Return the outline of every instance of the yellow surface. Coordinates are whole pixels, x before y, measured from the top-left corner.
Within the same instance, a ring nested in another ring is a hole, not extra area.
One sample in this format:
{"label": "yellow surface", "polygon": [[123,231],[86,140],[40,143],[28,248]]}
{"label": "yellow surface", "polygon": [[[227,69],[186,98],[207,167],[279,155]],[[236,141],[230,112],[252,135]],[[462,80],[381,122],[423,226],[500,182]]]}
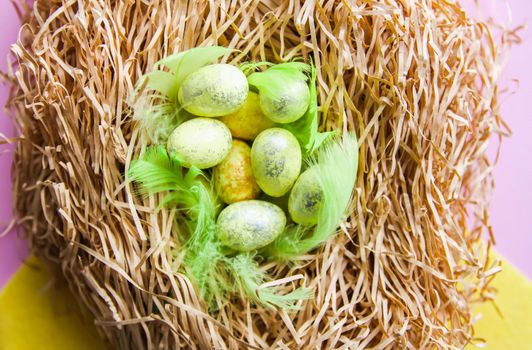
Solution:
{"label": "yellow surface", "polygon": [[[72,297],[66,290],[52,291],[46,288],[49,280],[49,275],[44,267],[34,259],[30,259],[29,263],[21,268],[0,295],[0,350],[72,350],[104,350],[105,346],[99,339],[92,324],[82,319],[78,308]],[[497,305],[503,313],[502,319],[492,304],[485,304],[475,311],[484,315],[476,326],[476,337],[487,340],[489,350],[525,350],[532,349],[532,283],[509,264],[504,263],[502,272],[496,278],[494,284],[499,290]],[[467,350],[478,349],[474,346],[469,346]]]}
{"label": "yellow surface", "polygon": [[0,350],[106,350],[97,334],[94,325],[82,319],[80,310],[69,292],[65,289],[49,288],[50,276],[45,267],[34,258],[30,258],[27,264],[20,268],[5,288],[0,293]]}
{"label": "yellow surface", "polygon": [[[483,316],[476,325],[475,330],[475,337],[482,338],[487,341],[486,349],[501,350],[532,350],[532,282],[511,265],[503,260],[502,266],[503,270],[496,277],[493,284],[498,290],[496,301],[497,308],[501,311],[501,315],[498,314],[496,307],[492,304],[484,304],[475,309],[475,313]],[[469,346],[467,350],[479,349],[475,346]]]}

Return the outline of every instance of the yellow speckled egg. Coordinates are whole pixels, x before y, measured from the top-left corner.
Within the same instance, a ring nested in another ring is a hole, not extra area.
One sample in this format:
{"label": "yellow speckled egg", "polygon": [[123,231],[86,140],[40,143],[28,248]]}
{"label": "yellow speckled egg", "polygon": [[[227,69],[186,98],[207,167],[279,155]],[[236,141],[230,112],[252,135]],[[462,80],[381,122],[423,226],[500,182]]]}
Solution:
{"label": "yellow speckled egg", "polygon": [[253,172],[260,187],[265,193],[273,197],[280,197],[288,192],[296,180],[300,172],[301,168],[302,157],[300,145],[294,135],[288,131],[280,128],[272,128],[266,130],[259,134],[252,145],[251,158]]}
{"label": "yellow speckled egg", "polygon": [[264,201],[255,200],[234,203],[226,207],[220,214],[217,221],[219,239],[225,245],[239,251],[249,251],[261,248],[269,244],[282,233],[286,224],[286,217],[283,211],[275,205]]}
{"label": "yellow speckled egg", "polygon": [[238,68],[232,65],[224,64],[213,64],[200,68],[186,77],[181,86],[178,93],[178,100],[185,110],[195,115],[205,117],[218,117],[232,113],[239,109],[244,103],[248,94],[248,84],[247,79],[243,72]]}
{"label": "yellow speckled egg", "polygon": [[254,92],[249,92],[246,100],[243,106],[235,112],[226,116],[223,116],[220,120],[226,124],[231,131],[233,137],[248,140],[253,140],[261,132],[274,126],[274,122],[265,116],[261,109],[259,95]]}
{"label": "yellow speckled egg", "polygon": [[225,159],[218,165],[214,169],[213,175],[217,192],[219,196],[225,203],[230,204],[236,202],[247,200],[256,199],[260,193],[260,189],[253,174],[251,166],[250,148],[245,142],[238,140],[233,140],[231,150]]}
{"label": "yellow speckled egg", "polygon": [[293,221],[302,225],[317,225],[319,212],[322,206],[323,197],[323,193],[317,176],[315,167],[311,167],[301,174],[295,183],[291,191],[288,203],[288,210]]}
{"label": "yellow speckled egg", "polygon": [[232,137],[229,129],[220,120],[205,118],[195,118],[181,124],[173,131],[168,140],[167,148],[171,156],[180,159],[185,167],[195,166],[201,169],[213,167],[223,161],[230,151],[232,143]]}

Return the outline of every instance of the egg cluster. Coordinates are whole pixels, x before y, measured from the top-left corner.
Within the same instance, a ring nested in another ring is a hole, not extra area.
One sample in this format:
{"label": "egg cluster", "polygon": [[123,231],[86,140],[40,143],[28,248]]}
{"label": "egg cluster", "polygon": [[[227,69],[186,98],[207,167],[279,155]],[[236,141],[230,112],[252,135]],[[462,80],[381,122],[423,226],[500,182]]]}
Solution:
{"label": "egg cluster", "polygon": [[[310,100],[310,92],[305,73],[297,74],[273,91],[256,88],[253,83],[238,67],[227,64],[209,64],[195,71],[185,78],[179,88],[178,97],[180,106],[190,114],[191,118],[177,126],[168,139],[167,150],[171,157],[179,159],[183,166],[204,169],[212,168],[212,175],[218,196],[227,206],[220,212],[217,223],[219,239],[226,245],[238,251],[249,251],[266,246],[282,233],[288,220],[303,225],[312,225],[316,224],[322,196],[320,185],[312,167],[301,173],[303,156],[299,140],[282,125],[296,122],[308,111]],[[277,73],[275,65],[271,65],[265,72]]]}

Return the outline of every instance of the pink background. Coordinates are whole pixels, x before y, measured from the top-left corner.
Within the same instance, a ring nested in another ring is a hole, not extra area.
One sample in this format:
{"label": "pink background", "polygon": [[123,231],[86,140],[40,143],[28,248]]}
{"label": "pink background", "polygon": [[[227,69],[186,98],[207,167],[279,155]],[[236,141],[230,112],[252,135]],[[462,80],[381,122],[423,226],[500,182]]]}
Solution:
{"label": "pink background", "polygon": [[[16,270],[23,260],[26,255],[25,243],[17,239],[13,231],[10,234],[0,239],[0,289],[8,279]],[[0,201],[0,231],[4,231],[12,218],[12,207],[11,180],[10,173],[12,157],[12,146],[5,146],[0,146],[0,193],[2,193],[4,199]],[[6,72],[6,58],[11,44],[17,40],[17,35],[20,24],[17,15],[11,2],[6,0],[0,0],[0,23],[2,23],[2,29],[0,35],[0,71]],[[2,112],[0,118],[0,132],[9,137],[14,135],[12,123]],[[4,84],[0,84],[0,106],[4,106],[7,100],[9,93],[8,89]]]}
{"label": "pink background", "polygon": [[[502,112],[513,131],[513,136],[503,142],[500,162],[495,171],[497,187],[493,196],[491,211],[492,222],[497,242],[496,249],[532,279],[532,264],[529,260],[532,250],[532,121],[530,114],[532,95],[532,35],[528,27],[520,33],[525,42],[513,50],[508,62],[503,82],[512,92],[503,98]],[[510,17],[514,26],[530,21],[532,16],[532,0],[510,0],[488,1],[481,1],[483,13],[495,14],[498,22],[508,22]],[[24,242],[16,239],[16,234],[12,232],[0,240],[0,289],[19,266],[27,254]],[[16,13],[10,1],[0,0],[0,22],[2,26],[0,37],[0,70],[5,71],[6,66],[5,61],[11,43],[16,41],[19,24]],[[1,146],[0,151],[0,191],[4,196],[4,200],[0,202],[0,224],[5,228],[12,218],[10,169],[11,163],[11,147]],[[0,132],[9,136],[13,135],[12,124],[3,114],[0,120]],[[4,86],[0,86],[0,105],[4,105],[8,96],[8,89]],[[472,0],[463,0],[464,5],[469,9],[473,9]],[[518,85],[516,79],[520,80]]]}

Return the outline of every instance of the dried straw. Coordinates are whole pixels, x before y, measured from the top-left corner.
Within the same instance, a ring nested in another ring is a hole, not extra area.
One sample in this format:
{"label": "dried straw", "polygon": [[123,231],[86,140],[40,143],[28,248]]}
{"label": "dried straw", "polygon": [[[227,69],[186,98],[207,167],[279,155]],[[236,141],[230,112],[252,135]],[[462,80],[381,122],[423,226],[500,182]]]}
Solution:
{"label": "dried straw", "polygon": [[[58,263],[77,297],[90,309],[101,332],[118,349],[227,349],[246,348],[313,349],[458,349],[473,340],[471,303],[494,297],[488,284],[500,267],[487,259],[481,236],[490,229],[486,202],[493,185],[486,149],[491,135],[505,131],[498,109],[496,80],[500,72],[499,56],[506,43],[496,44],[486,24],[469,19],[458,4],[449,0],[282,1],[264,0],[202,1],[142,0],[37,0],[14,48],[13,72],[15,117],[22,140],[17,144],[14,168],[16,210],[34,252],[46,260]],[[215,314],[208,315],[190,280],[178,272],[181,261],[172,255],[174,212],[156,211],[157,197],[140,200],[124,182],[124,172],[142,145],[126,101],[131,95],[138,78],[162,57],[186,48],[216,44],[233,47],[241,51],[229,58],[233,62],[248,60],[283,61],[299,56],[312,57],[317,66],[322,129],[355,129],[360,141],[360,168],[353,212],[334,241],[290,266],[272,262],[262,264],[273,279],[294,277],[315,290],[314,298],[296,312],[264,310],[238,299]]]}

